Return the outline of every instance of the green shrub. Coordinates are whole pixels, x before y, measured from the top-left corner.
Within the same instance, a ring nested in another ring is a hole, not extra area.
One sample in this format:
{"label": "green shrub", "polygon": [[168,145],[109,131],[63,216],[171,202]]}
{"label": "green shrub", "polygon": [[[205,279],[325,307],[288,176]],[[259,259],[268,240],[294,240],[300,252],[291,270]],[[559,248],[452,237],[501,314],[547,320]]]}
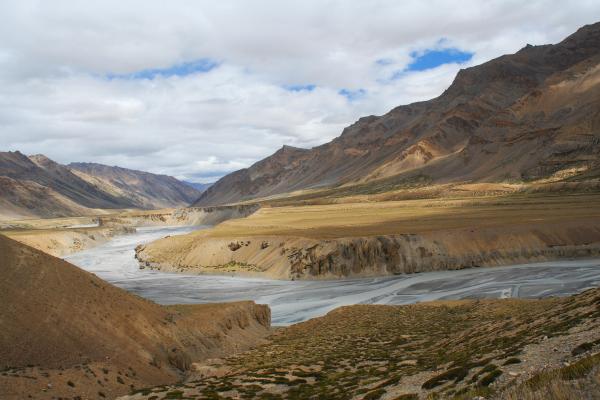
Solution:
{"label": "green shrub", "polygon": [[496,370],[493,371],[482,377],[477,385],[485,387],[488,386],[495,381],[498,377],[502,375],[502,371],[496,369]]}
{"label": "green shrub", "polygon": [[183,397],[183,391],[178,390],[174,390],[174,391],[167,392],[164,398],[167,399],[182,399]]}
{"label": "green shrub", "polygon": [[435,387],[443,384],[453,379],[455,383],[462,381],[468,374],[469,370],[464,367],[457,367],[446,371],[439,375],[433,377],[426,381],[422,386],[423,389],[431,389]]}
{"label": "green shrub", "polygon": [[584,353],[590,350],[594,347],[593,343],[586,342],[579,345],[574,348],[571,353],[574,356],[576,356]]}
{"label": "green shrub", "polygon": [[418,394],[412,393],[408,394],[403,394],[395,398],[394,400],[418,400],[419,398]]}
{"label": "green shrub", "polygon": [[518,364],[522,362],[519,358],[513,357],[512,357],[508,359],[502,364],[505,366],[507,365]]}
{"label": "green shrub", "polygon": [[384,389],[378,389],[367,393],[364,397],[363,399],[366,400],[375,400],[380,399],[382,395],[386,393],[386,390]]}

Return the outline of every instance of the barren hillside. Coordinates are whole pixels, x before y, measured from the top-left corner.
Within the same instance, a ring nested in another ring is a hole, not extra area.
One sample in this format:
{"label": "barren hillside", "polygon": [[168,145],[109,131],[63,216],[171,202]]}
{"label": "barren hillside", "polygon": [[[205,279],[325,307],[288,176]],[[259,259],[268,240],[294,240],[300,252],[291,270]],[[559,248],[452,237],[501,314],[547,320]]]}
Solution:
{"label": "barren hillside", "polygon": [[189,371],[193,363],[239,351],[256,343],[269,332],[270,314],[268,307],[247,302],[190,306],[176,306],[164,307],[125,292],[68,263],[0,235],[0,302],[3,306],[0,312],[0,360],[3,372],[0,378],[0,391],[5,399],[74,397],[93,398],[112,398],[136,388],[177,381]]}
{"label": "barren hillside", "polygon": [[16,219],[26,217],[55,217],[98,214],[107,209],[150,209],[185,206],[198,197],[200,192],[172,177],[94,164],[76,164],[72,166],[61,165],[42,155],[28,157],[18,152],[0,152],[0,219]]}
{"label": "barren hillside", "polygon": [[600,110],[600,22],[582,28],[558,44],[538,46],[528,45],[516,53],[497,58],[481,65],[461,70],[450,87],[438,98],[395,108],[385,115],[364,117],[345,129],[339,137],[328,143],[311,149],[299,149],[285,146],[274,154],[245,169],[227,175],[205,191],[195,205],[212,205],[245,201],[302,190],[327,188],[349,193],[375,193],[416,184],[424,185],[452,182],[528,182],[557,177],[568,181],[597,180],[600,175]]}

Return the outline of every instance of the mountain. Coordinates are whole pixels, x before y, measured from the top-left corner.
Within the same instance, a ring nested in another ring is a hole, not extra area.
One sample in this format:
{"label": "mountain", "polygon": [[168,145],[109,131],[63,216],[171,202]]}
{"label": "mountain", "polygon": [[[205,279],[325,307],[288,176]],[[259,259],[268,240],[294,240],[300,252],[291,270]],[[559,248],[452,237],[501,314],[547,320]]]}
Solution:
{"label": "mountain", "polygon": [[130,207],[131,203],[125,198],[119,198],[98,188],[77,176],[68,168],[40,155],[30,157],[18,152],[0,152],[0,214],[11,216],[56,216],[83,213],[92,209],[103,208],[123,208]]}
{"label": "mountain", "polygon": [[201,183],[185,181],[181,181],[184,183],[190,186],[200,192],[204,192],[206,190],[215,183],[212,182],[210,183]]}
{"label": "mountain", "polygon": [[537,46],[528,45],[516,53],[502,56],[480,65],[459,71],[450,87],[440,96],[431,100],[398,107],[382,116],[368,116],[345,128],[340,136],[328,143],[311,149],[301,149],[285,146],[272,155],[247,168],[225,176],[202,194],[195,205],[213,205],[243,201],[309,189],[354,188],[364,194],[393,189],[414,182],[424,182],[428,184],[460,182],[528,182],[554,177],[575,180],[597,179],[600,175],[600,30],[600,23],[585,26],[558,44]]}
{"label": "mountain", "polygon": [[97,212],[101,209],[141,208],[146,209],[170,207],[187,205],[201,194],[197,191],[171,177],[113,167],[102,166],[95,164],[76,164],[68,166],[57,163],[42,155],[27,156],[17,151],[15,152],[0,152],[0,218],[40,217],[54,217],[74,215],[89,215]]}
{"label": "mountain", "polygon": [[96,185],[104,190],[117,196],[126,196],[138,208],[150,209],[180,206],[186,206],[198,198],[200,192],[189,185],[170,176],[155,174],[113,166],[91,163],[72,163],[67,166],[77,175],[88,182]]}
{"label": "mountain", "polygon": [[177,381],[190,368],[191,363],[245,349],[259,341],[269,332],[270,314],[268,307],[247,302],[182,306],[161,306],[117,288],[90,274],[64,261],[0,235],[0,301],[3,306],[0,310],[0,367],[4,373],[0,377],[0,389],[3,399],[44,398],[114,398],[135,388]]}

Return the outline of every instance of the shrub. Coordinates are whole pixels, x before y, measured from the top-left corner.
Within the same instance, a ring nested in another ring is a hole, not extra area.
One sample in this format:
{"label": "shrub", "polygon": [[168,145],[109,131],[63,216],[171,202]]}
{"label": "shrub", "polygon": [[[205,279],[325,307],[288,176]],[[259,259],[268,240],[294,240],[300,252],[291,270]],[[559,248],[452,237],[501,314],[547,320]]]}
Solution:
{"label": "shrub", "polygon": [[422,389],[431,389],[435,387],[443,384],[451,380],[455,380],[455,383],[462,381],[467,375],[469,371],[466,367],[457,367],[446,371],[439,375],[433,377],[428,380],[422,384]]}
{"label": "shrub", "polygon": [[492,383],[501,375],[502,375],[502,371],[498,370],[495,370],[482,377],[478,384],[480,386],[488,386]]}
{"label": "shrub", "polygon": [[579,345],[574,348],[571,353],[574,356],[576,356],[584,353],[592,349],[594,345],[593,344],[593,343],[586,342]]}
{"label": "shrub", "polygon": [[418,400],[419,398],[418,394],[412,393],[408,394],[403,394],[395,398],[394,400]]}
{"label": "shrub", "polygon": [[366,400],[375,400],[380,399],[381,396],[386,393],[386,390],[384,389],[378,389],[367,393],[364,397],[363,399]]}

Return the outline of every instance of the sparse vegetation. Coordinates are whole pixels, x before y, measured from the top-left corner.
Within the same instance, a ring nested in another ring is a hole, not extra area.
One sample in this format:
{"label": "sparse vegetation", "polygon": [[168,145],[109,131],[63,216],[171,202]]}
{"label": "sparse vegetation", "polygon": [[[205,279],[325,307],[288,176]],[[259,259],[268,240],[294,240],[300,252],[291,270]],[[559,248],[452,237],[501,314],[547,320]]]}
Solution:
{"label": "sparse vegetation", "polygon": [[[508,378],[500,380],[505,365],[514,368],[524,361],[516,357],[528,345],[538,343],[550,333],[555,336],[565,335],[571,327],[580,327],[593,321],[600,323],[600,307],[596,303],[597,291],[589,291],[578,296],[537,300],[494,300],[439,302],[402,306],[359,305],[338,309],[323,317],[275,331],[267,344],[245,353],[227,359],[225,363],[235,374],[222,377],[210,377],[187,384],[188,389],[204,398],[230,397],[234,398],[337,399],[344,400],[352,398],[378,399],[403,386],[405,381],[416,374],[425,374],[418,384],[430,398],[470,400],[477,396],[489,397],[500,389],[498,382],[505,382]],[[576,378],[589,372],[593,364],[582,360],[561,371],[561,379]],[[414,399],[414,395],[406,395],[402,400]],[[177,388],[164,388],[161,394]]]}

